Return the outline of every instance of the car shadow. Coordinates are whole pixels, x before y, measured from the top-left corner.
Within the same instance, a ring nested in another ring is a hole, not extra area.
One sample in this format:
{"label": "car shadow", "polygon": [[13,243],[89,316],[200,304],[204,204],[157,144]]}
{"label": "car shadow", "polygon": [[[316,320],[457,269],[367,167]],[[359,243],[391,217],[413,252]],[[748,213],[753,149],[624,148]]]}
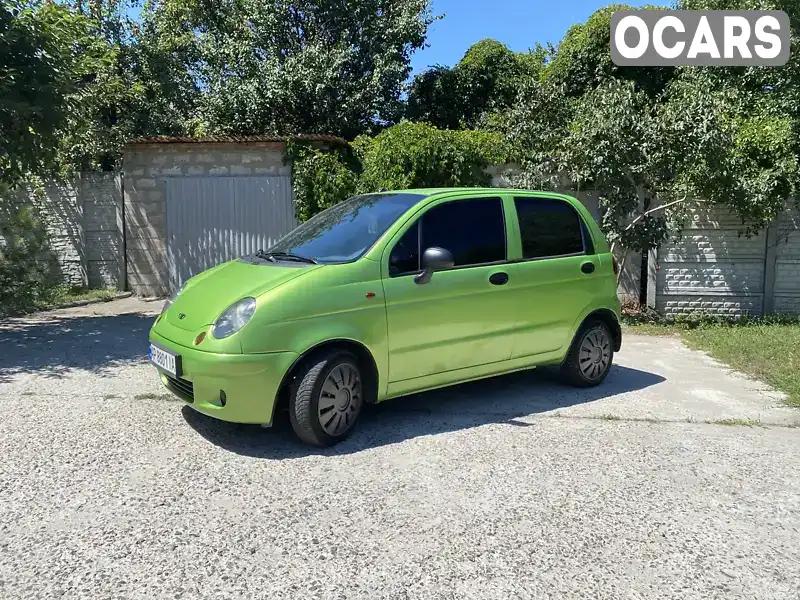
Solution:
{"label": "car shadow", "polygon": [[603,385],[592,388],[578,389],[561,384],[554,369],[539,369],[500,376],[394,399],[377,405],[365,407],[356,429],[348,439],[332,448],[319,449],[301,443],[294,435],[285,415],[278,419],[272,428],[227,423],[207,417],[184,405],[182,410],[185,421],[205,439],[226,450],[251,457],[270,459],[297,458],[310,455],[332,456],[357,452],[367,449],[397,443],[418,437],[473,428],[489,424],[503,424],[526,427],[532,424],[519,419],[561,408],[593,402],[609,396],[643,389],[665,381],[662,376],[615,364]]}
{"label": "car shadow", "polygon": [[105,374],[122,365],[146,361],[148,333],[154,321],[155,316],[134,312],[124,314],[95,316],[49,315],[32,318],[13,318],[0,321],[0,383],[6,383],[17,373],[31,373],[50,378],[61,378],[75,371],[85,371],[98,374]]}

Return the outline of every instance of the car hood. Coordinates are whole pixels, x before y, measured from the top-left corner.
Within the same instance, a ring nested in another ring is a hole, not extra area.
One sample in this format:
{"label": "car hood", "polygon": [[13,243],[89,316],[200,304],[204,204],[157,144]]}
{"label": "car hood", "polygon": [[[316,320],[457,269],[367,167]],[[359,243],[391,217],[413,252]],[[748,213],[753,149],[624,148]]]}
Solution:
{"label": "car hood", "polygon": [[194,277],[168,310],[165,316],[169,323],[181,329],[193,331],[214,323],[221,313],[236,301],[246,297],[257,297],[272,290],[285,283],[322,267],[311,265],[298,265],[283,263],[253,263],[235,260],[215,267]]}

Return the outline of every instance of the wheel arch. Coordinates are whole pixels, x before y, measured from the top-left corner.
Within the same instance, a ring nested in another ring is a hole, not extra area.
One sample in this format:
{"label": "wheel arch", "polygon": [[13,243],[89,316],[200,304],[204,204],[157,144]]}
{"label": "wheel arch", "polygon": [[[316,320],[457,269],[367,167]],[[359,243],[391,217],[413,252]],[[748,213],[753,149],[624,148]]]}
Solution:
{"label": "wheel arch", "polygon": [[336,338],[317,343],[299,356],[292,364],[283,376],[280,383],[273,406],[273,422],[276,410],[285,408],[288,404],[288,390],[290,384],[305,365],[320,355],[335,349],[347,351],[355,355],[364,371],[364,377],[368,379],[368,393],[365,400],[368,404],[376,403],[378,395],[379,375],[377,364],[372,353],[363,343],[347,338]]}
{"label": "wheel arch", "polygon": [[614,351],[618,353],[621,348],[622,336],[621,326],[616,315],[612,310],[606,308],[602,308],[593,311],[584,318],[576,332],[576,336],[587,322],[591,320],[598,320],[606,324],[611,331],[614,344]]}

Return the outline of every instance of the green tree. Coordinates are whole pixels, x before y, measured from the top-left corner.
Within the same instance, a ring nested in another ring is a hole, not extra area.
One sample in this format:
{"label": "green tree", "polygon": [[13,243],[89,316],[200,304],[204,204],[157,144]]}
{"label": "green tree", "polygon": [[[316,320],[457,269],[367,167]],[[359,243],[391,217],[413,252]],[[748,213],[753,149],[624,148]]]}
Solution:
{"label": "green tree", "polygon": [[459,129],[464,119],[466,101],[460,87],[460,81],[456,71],[448,66],[436,65],[417,75],[412,82],[409,92],[406,110],[406,115],[409,120],[416,122],[424,122],[443,129]]}
{"label": "green tree", "polygon": [[714,90],[697,72],[688,71],[669,85],[666,97],[657,103],[630,81],[611,79],[576,99],[545,85],[512,113],[517,124],[508,131],[509,140],[516,144],[524,170],[523,184],[533,187],[577,187],[598,192],[604,233],[622,253],[632,250],[644,252],[659,245],[670,233],[679,230],[687,210],[699,202],[727,204],[742,218],[742,233],[754,233],[783,209],[788,198],[796,194],[800,181],[793,120],[789,116],[760,111],[744,105],[733,89]]}
{"label": "green tree", "polygon": [[[625,4],[612,4],[597,11],[584,23],[572,26],[558,45],[542,75],[556,86],[563,85],[567,95],[578,97],[610,78],[615,78],[634,81],[640,89],[652,96],[661,93],[674,72],[674,68],[660,67],[619,67],[612,62],[610,52],[610,23],[612,14],[618,10],[630,10],[634,8]],[[660,7],[648,5],[641,9],[655,9]]]}
{"label": "green tree", "polygon": [[59,128],[58,161],[62,173],[96,170],[110,170],[118,166],[120,150],[126,139],[136,135],[134,109],[143,92],[143,86],[131,73],[131,63],[134,51],[133,22],[125,15],[132,4],[132,0],[94,0],[87,2],[76,0],[73,11],[84,17],[87,36],[92,42],[86,49],[96,59],[82,66],[80,73],[74,73],[82,82],[67,98],[70,108],[63,126]]}
{"label": "green tree", "polygon": [[408,120],[426,122],[442,129],[476,128],[486,123],[490,116],[511,107],[520,89],[520,83],[532,77],[537,77],[544,65],[547,53],[541,45],[529,53],[515,53],[503,44],[491,39],[485,39],[471,46],[460,61],[452,68],[436,66],[416,76],[411,85],[406,113]]}
{"label": "green tree", "polygon": [[486,170],[492,164],[503,164],[507,159],[508,150],[500,135],[488,132],[440,130],[428,124],[405,122],[385,130],[373,139],[363,136],[357,139],[354,146],[363,170],[359,184],[359,191],[372,192],[384,190],[435,187],[465,187],[486,186],[491,182]]}
{"label": "green tree", "polygon": [[284,133],[333,133],[349,138],[378,129],[382,123],[394,121],[400,115],[402,87],[410,72],[410,54],[423,46],[428,26],[433,20],[427,0],[338,0],[322,3],[312,0],[222,0],[211,3],[198,3],[191,0],[164,0],[146,5],[143,23],[150,37],[150,47],[163,47],[179,57],[199,89],[198,118],[193,127],[196,132],[217,132],[229,134]]}
{"label": "green tree", "polygon": [[10,186],[29,171],[38,172],[52,164],[58,145],[58,132],[64,126],[73,107],[72,96],[83,84],[83,77],[97,61],[88,21],[65,6],[51,2],[42,3],[13,0],[2,0],[0,7],[0,126],[0,181]]}

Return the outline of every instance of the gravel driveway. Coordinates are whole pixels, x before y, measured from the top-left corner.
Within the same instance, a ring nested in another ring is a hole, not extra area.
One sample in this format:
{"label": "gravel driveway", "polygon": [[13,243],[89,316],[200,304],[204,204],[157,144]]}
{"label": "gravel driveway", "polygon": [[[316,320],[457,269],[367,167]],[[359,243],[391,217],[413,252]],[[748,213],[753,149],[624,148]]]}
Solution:
{"label": "gravel driveway", "polygon": [[[797,600],[800,595],[800,450],[800,412],[780,406],[780,394],[723,368],[675,340],[629,336],[605,385],[586,392],[560,386],[547,371],[517,374],[393,401],[368,411],[356,435],[335,449],[319,451],[298,444],[286,425],[272,430],[213,422],[166,398],[145,358],[147,331],[160,304],[129,299],[0,323],[0,599],[108,598],[119,599],[214,598],[246,599],[587,598],[597,599],[754,598]],[[720,424],[744,419],[761,421],[755,428]]]}

